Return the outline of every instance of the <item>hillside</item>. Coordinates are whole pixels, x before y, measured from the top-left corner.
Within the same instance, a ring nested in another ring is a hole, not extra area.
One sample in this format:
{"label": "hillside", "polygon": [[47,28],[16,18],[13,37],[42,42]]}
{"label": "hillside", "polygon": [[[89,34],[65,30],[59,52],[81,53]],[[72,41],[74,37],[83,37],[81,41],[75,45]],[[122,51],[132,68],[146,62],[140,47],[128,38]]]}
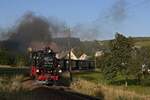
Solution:
{"label": "hillside", "polygon": [[150,37],[136,37],[135,39],[134,37],[135,45],[143,47],[150,47]]}
{"label": "hillside", "polygon": [[[85,53],[89,55],[92,55],[96,52],[94,51],[101,50],[109,50],[109,41],[111,40],[107,40],[99,41],[101,40],[87,41],[83,41],[78,38],[77,38],[72,37],[68,40],[68,38],[53,38],[53,40],[52,41],[56,43],[60,49],[60,51],[68,50],[68,42],[69,40],[70,41],[70,45],[72,49],[73,48],[77,54],[77,55],[81,55],[81,53]],[[150,37],[133,37],[133,39],[135,43],[136,46],[145,47],[150,47]],[[0,47],[5,44],[4,43],[3,41],[0,41]]]}
{"label": "hillside", "polygon": [[[150,37],[132,37],[134,41],[136,46],[145,47],[150,47]],[[109,42],[109,40],[105,40],[103,41],[99,41],[99,42],[103,43],[104,46],[107,47]]]}

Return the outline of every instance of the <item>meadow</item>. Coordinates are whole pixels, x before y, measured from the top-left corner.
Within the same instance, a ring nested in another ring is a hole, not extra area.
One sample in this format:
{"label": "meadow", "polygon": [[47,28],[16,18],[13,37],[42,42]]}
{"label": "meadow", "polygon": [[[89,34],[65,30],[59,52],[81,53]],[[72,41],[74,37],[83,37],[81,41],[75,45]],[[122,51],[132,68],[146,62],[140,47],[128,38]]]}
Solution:
{"label": "meadow", "polygon": [[[103,76],[99,71],[93,71],[91,72],[79,72],[73,73],[74,81],[71,86],[74,90],[79,92],[94,96],[96,96],[100,98],[102,98],[106,100],[150,100],[150,94],[149,89],[150,91],[150,86],[143,86],[134,84],[134,83],[130,85],[127,87],[124,86],[124,84],[119,85],[117,84],[110,84]],[[118,82],[121,81],[123,80],[118,80]]]}
{"label": "meadow", "polygon": [[22,75],[28,75],[29,73],[29,68],[27,67],[16,67],[4,66],[0,66],[0,76],[9,76]]}

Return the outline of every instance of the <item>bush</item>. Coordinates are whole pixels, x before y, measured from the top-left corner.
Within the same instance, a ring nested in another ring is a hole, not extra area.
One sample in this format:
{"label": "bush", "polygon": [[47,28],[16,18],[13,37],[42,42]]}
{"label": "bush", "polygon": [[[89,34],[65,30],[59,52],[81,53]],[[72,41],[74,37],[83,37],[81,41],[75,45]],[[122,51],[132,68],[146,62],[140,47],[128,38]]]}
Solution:
{"label": "bush", "polygon": [[18,66],[22,66],[29,65],[29,61],[27,56],[25,55],[27,54],[18,53],[14,53],[8,50],[2,49],[0,49],[0,65],[5,65]]}
{"label": "bush", "polygon": [[0,64],[6,65],[9,64],[9,56],[8,52],[2,49],[0,51]]}
{"label": "bush", "polygon": [[71,86],[70,87],[74,90],[78,92],[92,96],[96,96],[102,99],[103,100],[104,99],[104,95],[101,89],[101,86],[100,85],[96,85],[93,83],[85,80],[79,79],[75,81],[71,84]]}
{"label": "bush", "polygon": [[8,92],[17,91],[21,89],[22,87],[22,83],[21,83],[23,79],[23,76],[21,75],[17,75],[19,76],[14,76],[10,78],[9,77],[5,77],[1,78],[0,83],[0,91]]}

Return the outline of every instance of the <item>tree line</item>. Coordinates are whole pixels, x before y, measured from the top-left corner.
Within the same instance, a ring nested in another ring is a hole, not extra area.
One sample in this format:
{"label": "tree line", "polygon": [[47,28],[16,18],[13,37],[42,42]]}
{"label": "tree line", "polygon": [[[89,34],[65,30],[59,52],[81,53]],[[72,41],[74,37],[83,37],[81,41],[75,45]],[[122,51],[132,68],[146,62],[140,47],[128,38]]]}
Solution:
{"label": "tree line", "polygon": [[149,77],[150,73],[149,74],[148,69],[150,69],[150,48],[148,47],[143,47],[135,46],[135,41],[130,37],[125,37],[124,35],[117,33],[116,32],[115,38],[109,42],[109,52],[107,52],[102,56],[98,58],[97,59],[99,68],[100,66],[101,71],[106,78],[107,79],[111,82],[115,82],[119,78],[124,80],[124,83],[126,87],[131,80],[131,79],[135,79],[136,80],[136,84],[141,84],[145,82],[143,81],[147,81],[145,83],[150,85]]}
{"label": "tree line", "polygon": [[12,52],[9,50],[2,48],[0,50],[0,65],[5,65],[18,66],[19,67],[20,66],[24,66],[29,65],[28,55],[26,54],[20,53],[16,53]]}

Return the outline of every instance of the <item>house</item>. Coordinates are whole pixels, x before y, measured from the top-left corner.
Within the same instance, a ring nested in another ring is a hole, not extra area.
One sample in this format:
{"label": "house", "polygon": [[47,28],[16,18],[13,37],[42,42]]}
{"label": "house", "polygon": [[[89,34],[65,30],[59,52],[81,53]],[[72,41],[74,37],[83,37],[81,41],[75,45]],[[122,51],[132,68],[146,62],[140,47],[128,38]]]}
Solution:
{"label": "house", "polygon": [[[57,53],[56,56],[58,59],[69,59],[69,51],[62,51],[64,52]],[[71,61],[72,60],[78,60],[78,59],[75,55],[71,49],[70,54]]]}
{"label": "house", "polygon": [[79,60],[88,60],[89,56],[87,56],[84,52],[79,58]]}
{"label": "house", "polygon": [[99,57],[105,54],[104,53],[103,51],[96,51],[95,53],[95,57]]}

